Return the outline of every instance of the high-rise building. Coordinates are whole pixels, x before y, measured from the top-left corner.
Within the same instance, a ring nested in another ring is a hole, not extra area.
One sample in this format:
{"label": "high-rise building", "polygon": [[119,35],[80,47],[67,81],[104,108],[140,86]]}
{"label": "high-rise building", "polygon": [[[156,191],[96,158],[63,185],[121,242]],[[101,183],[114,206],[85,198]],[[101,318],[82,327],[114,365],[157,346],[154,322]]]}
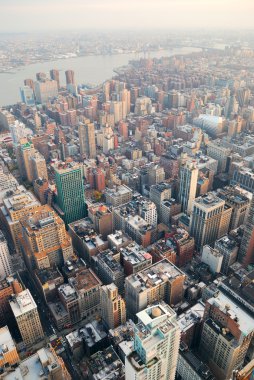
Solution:
{"label": "high-rise building", "polygon": [[45,158],[37,151],[30,157],[32,170],[33,181],[39,178],[48,180],[48,176]]}
{"label": "high-rise building", "polygon": [[12,274],[13,272],[11,257],[8,247],[7,242],[1,230],[0,231],[0,280],[1,280]]}
{"label": "high-rise building", "polygon": [[249,210],[244,230],[244,234],[242,240],[239,251],[238,260],[245,266],[249,265],[254,263],[254,196],[253,196],[251,204]]}
{"label": "high-rise building", "polygon": [[166,259],[164,259],[159,262],[139,272],[129,276],[125,280],[125,296],[127,311],[133,319],[138,311],[140,311],[146,308],[150,304],[162,300],[171,305],[175,305],[183,300],[183,289],[185,278],[185,274],[173,264]]}
{"label": "high-rise building", "polygon": [[30,106],[34,106],[35,104],[34,92],[32,88],[29,86],[24,86],[20,88],[21,101],[27,105]]}
{"label": "high-rise building", "polygon": [[85,124],[83,123],[79,123],[78,132],[79,133],[80,151],[81,155],[86,157],[87,158],[95,158],[96,156],[95,132],[94,125],[94,124],[89,122],[88,120]]}
{"label": "high-rise building", "polygon": [[60,81],[59,74],[59,70],[53,69],[51,70],[50,71],[50,77],[51,79],[56,81],[58,86],[58,90],[60,87]]}
{"label": "high-rise building", "polygon": [[[75,277],[68,278],[69,283],[60,285],[58,289],[58,294],[62,304],[63,304],[65,309],[68,313],[70,322],[73,324],[83,319],[90,320],[94,318],[98,318],[101,313],[100,293],[101,283],[91,269],[84,269],[78,272]],[[60,317],[57,315],[56,319]]]}
{"label": "high-rise building", "polygon": [[221,272],[226,275],[228,274],[229,267],[237,260],[237,256],[239,248],[238,244],[237,243],[233,237],[229,235],[226,235],[221,238],[217,240],[216,240],[214,248],[218,250],[223,256],[223,259],[221,268]]}
{"label": "high-rise building", "polygon": [[17,120],[12,124],[10,124],[9,128],[14,146],[17,146],[22,138],[24,138],[28,135],[32,133],[33,132],[29,129],[25,127],[25,124]]}
{"label": "high-rise building", "polygon": [[6,166],[2,164],[0,164],[0,204],[2,204],[3,198],[4,198],[10,194],[10,192],[15,192],[16,188],[17,190],[18,182],[15,177],[11,174]]}
{"label": "high-rise building", "polygon": [[82,219],[86,216],[86,207],[84,195],[84,190],[83,177],[82,166],[76,163],[73,162],[69,163],[57,163],[53,166],[55,173],[55,177],[57,192],[57,205],[61,211],[61,215],[66,224],[68,224],[74,221]]}
{"label": "high-rise building", "polygon": [[29,86],[33,91],[34,89],[34,81],[31,79],[25,79],[24,81],[24,85],[27,86]]}
{"label": "high-rise building", "polygon": [[36,78],[38,81],[42,81],[46,79],[47,75],[46,77],[46,73],[42,72],[38,72],[37,74],[36,72]]}
{"label": "high-rise building", "polygon": [[65,230],[65,226],[63,221],[50,206],[46,205],[35,208],[37,209],[34,212],[32,211],[22,219],[19,220],[22,228],[22,236],[20,236],[21,246],[22,251],[27,267],[31,270],[35,266],[39,269],[52,267],[56,265],[60,266],[61,265],[73,256],[73,251],[71,239]]}
{"label": "high-rise building", "polygon": [[125,380],[147,380],[151,379],[170,380],[174,380],[175,378],[180,339],[180,329],[177,323],[176,314],[167,304],[162,303],[147,308],[137,314],[138,322],[135,327],[134,332],[134,350],[125,360],[125,367],[126,371]]}
{"label": "high-rise building", "polygon": [[47,102],[48,100],[57,97],[58,93],[58,86],[57,81],[47,79],[43,81],[39,81],[35,82],[35,94],[36,102],[40,104],[48,103]]}
{"label": "high-rise building", "polygon": [[93,204],[88,207],[88,216],[92,221],[94,225],[94,227],[97,233],[102,235],[102,238],[106,240],[108,235],[112,233],[113,229],[112,212],[106,205],[102,204]]}
{"label": "high-rise building", "polygon": [[221,189],[218,189],[217,194],[220,198],[224,200],[227,205],[232,208],[232,212],[231,217],[229,229],[230,231],[236,229],[241,225],[245,223],[246,217],[248,213],[250,202],[249,193],[239,187],[235,186],[227,186]]}
{"label": "high-rise building", "polygon": [[66,70],[68,71],[65,71],[66,81],[67,86],[69,84],[75,85],[74,72],[75,71],[70,70]]}
{"label": "high-rise building", "polygon": [[9,237],[12,241],[13,245],[17,252],[20,252],[20,240],[19,236],[21,233],[21,228],[20,219],[27,214],[38,207],[40,203],[31,192],[27,191],[23,186],[18,186],[17,190],[13,193],[3,199],[3,204],[0,208],[0,216],[2,224]]}
{"label": "high-rise building", "polygon": [[10,276],[1,281],[0,282],[0,327],[2,327],[9,323],[13,316],[12,313],[9,301],[10,297],[14,294],[17,294],[23,291],[23,289],[19,281],[19,279],[18,275],[14,275],[16,276]]}
{"label": "high-rise building", "polygon": [[114,283],[117,287],[120,294],[123,294],[124,288],[124,267],[119,263],[120,255],[118,252],[114,252],[109,250],[105,250],[92,257],[92,266],[95,272],[104,284],[108,285]]}
{"label": "high-rise building", "polygon": [[13,114],[6,110],[0,110],[0,129],[3,130],[8,130],[8,129],[10,125],[15,123],[15,118]]}
{"label": "high-rise building", "polygon": [[171,185],[167,183],[163,183],[163,182],[151,186],[150,189],[149,197],[152,202],[154,202],[157,208],[158,215],[160,222],[162,218],[162,211],[161,209],[162,205],[162,201],[166,200],[171,198]]}
{"label": "high-rise building", "polygon": [[33,182],[33,173],[31,160],[31,156],[35,154],[35,149],[33,144],[25,138],[22,138],[16,148],[16,153],[17,161],[21,177],[29,182]]}
{"label": "high-rise building", "polygon": [[21,334],[23,341],[26,346],[31,346],[36,343],[44,339],[44,333],[41,324],[36,304],[28,288],[20,293],[11,297],[10,304],[11,308]]}
{"label": "high-rise building", "polygon": [[118,294],[118,290],[117,286],[113,282],[112,284],[101,286],[101,304],[102,318],[106,324],[109,329],[113,329],[126,322],[126,314],[125,303],[122,297]]}
{"label": "high-rise building", "polygon": [[224,203],[225,201],[216,196],[214,193],[207,193],[206,195],[198,197],[194,200],[192,210],[190,222],[190,234],[194,237],[196,246],[199,250],[202,247],[207,244],[212,244],[219,238],[223,236],[228,232],[232,209]]}
{"label": "high-rise building", "polygon": [[114,148],[114,134],[112,129],[107,123],[104,129],[103,127],[103,152],[104,154],[108,154],[110,150],[113,150]]}
{"label": "high-rise building", "polygon": [[106,203],[111,205],[114,207],[116,207],[124,204],[129,202],[132,199],[133,193],[131,189],[125,185],[120,185],[113,189],[106,189],[105,195],[106,197]]}
{"label": "high-rise building", "polygon": [[207,300],[204,315],[204,320],[199,349],[201,357],[206,361],[218,380],[227,380],[231,379],[233,370],[239,369],[243,365],[246,354],[251,341],[254,335],[254,331],[253,316],[247,313],[238,303],[234,303],[230,298],[219,291],[211,298]]}
{"label": "high-rise building", "polygon": [[218,140],[212,140],[208,142],[207,155],[217,160],[218,162],[218,173],[225,172],[227,167],[228,158],[231,152],[231,149],[227,148],[228,147],[223,146],[220,139],[216,139]]}
{"label": "high-rise building", "polygon": [[180,181],[179,198],[180,202],[182,205],[183,211],[188,213],[189,214],[191,213],[193,202],[196,196],[197,185],[198,177],[198,169],[195,164],[194,162],[187,162],[185,165],[180,168]]}
{"label": "high-rise building", "polygon": [[100,192],[105,190],[105,185],[106,187],[105,180],[105,175],[104,171],[100,168],[97,168],[94,173],[95,185],[95,189]]}

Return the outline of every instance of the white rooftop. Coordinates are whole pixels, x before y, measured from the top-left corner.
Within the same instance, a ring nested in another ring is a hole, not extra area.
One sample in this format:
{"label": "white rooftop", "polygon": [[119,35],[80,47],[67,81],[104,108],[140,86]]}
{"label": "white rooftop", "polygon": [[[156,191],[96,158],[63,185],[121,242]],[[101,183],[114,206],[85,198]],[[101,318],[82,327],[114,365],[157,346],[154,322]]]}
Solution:
{"label": "white rooftop", "polygon": [[19,365],[15,370],[2,375],[3,380],[35,380],[48,379],[49,377],[49,373],[56,367],[60,365],[56,360],[49,348],[43,348],[39,350],[38,349],[37,353],[22,361]]}
{"label": "white rooftop", "polygon": [[0,357],[2,356],[3,352],[5,352],[12,351],[15,347],[15,345],[9,330],[7,326],[0,328]]}
{"label": "white rooftop", "polygon": [[10,304],[12,310],[15,317],[16,318],[35,309],[37,309],[37,306],[28,288],[20,293],[16,295],[11,299]]}
{"label": "white rooftop", "polygon": [[210,298],[207,302],[218,307],[223,311],[229,313],[232,319],[233,319],[237,318],[238,320],[239,328],[241,331],[245,336],[252,332],[254,330],[254,326],[253,317],[251,316],[224,294],[221,291],[218,295],[218,296]]}

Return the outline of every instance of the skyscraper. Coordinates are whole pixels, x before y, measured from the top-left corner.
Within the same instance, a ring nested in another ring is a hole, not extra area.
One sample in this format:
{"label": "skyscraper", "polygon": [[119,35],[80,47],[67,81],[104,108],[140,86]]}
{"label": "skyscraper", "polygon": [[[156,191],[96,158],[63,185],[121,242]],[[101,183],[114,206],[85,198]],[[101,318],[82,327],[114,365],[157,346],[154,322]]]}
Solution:
{"label": "skyscraper", "polygon": [[1,230],[0,231],[0,280],[1,280],[13,273],[11,258],[8,247],[7,242]]}
{"label": "skyscraper", "polygon": [[58,86],[58,90],[60,87],[60,81],[59,74],[59,70],[53,69],[51,70],[50,71],[50,77],[51,79],[56,81]]}
{"label": "skyscraper", "polygon": [[195,164],[194,162],[187,162],[185,165],[180,168],[180,182],[179,199],[182,206],[184,212],[190,213],[192,209],[192,205],[194,200],[196,196],[196,192],[198,176],[198,169]]}
{"label": "skyscraper", "polygon": [[31,79],[25,79],[24,81],[24,85],[27,86],[29,86],[33,91],[34,89],[34,81]]}
{"label": "skyscraper", "polygon": [[35,343],[41,341],[44,337],[44,333],[41,324],[36,304],[28,288],[20,293],[11,297],[10,304],[11,308],[21,334],[22,339],[26,346],[31,346]]}
{"label": "skyscraper", "polygon": [[161,303],[147,308],[137,314],[138,322],[135,327],[134,332],[134,350],[125,360],[126,373],[125,380],[148,380],[152,379],[169,380],[174,380],[175,376],[180,340],[180,329],[176,320],[176,313],[166,303]]}
{"label": "skyscraper", "polygon": [[20,240],[19,236],[21,233],[21,228],[20,219],[27,214],[38,208],[40,205],[40,203],[32,193],[28,191],[22,186],[18,186],[15,192],[8,196],[3,199],[3,204],[0,209],[0,213],[1,223],[4,229],[8,233],[8,237],[11,239],[15,249],[18,252],[20,252]]}
{"label": "skyscraper", "polygon": [[227,380],[232,379],[232,374],[233,370],[241,368],[243,364],[249,346],[254,334],[254,330],[253,317],[244,309],[240,307],[238,303],[234,303],[229,297],[220,291],[207,301],[205,309],[203,326],[199,350],[202,357],[208,364],[214,373],[217,380]]}
{"label": "skyscraper", "polygon": [[246,266],[250,264],[254,263],[254,195],[250,206],[246,224],[245,223],[244,233],[241,244],[238,257],[240,262],[244,265]]}
{"label": "skyscraper", "polygon": [[46,163],[45,158],[37,151],[31,156],[30,161],[31,159],[32,172],[33,180],[35,180],[39,178],[46,179],[47,181],[48,177]]}
{"label": "skyscraper", "polygon": [[83,179],[82,166],[76,163],[70,162],[72,163],[57,163],[53,166],[55,173],[55,177],[57,192],[57,204],[63,214],[61,215],[66,224],[68,224],[74,221],[84,218],[86,215],[86,207],[84,195],[84,188]]}
{"label": "skyscraper", "polygon": [[109,329],[113,329],[126,322],[126,312],[125,303],[122,297],[118,293],[118,288],[114,283],[110,283],[112,284],[101,286],[101,305],[102,317],[104,321]]}
{"label": "skyscraper", "polygon": [[205,244],[212,244],[219,238],[223,236],[228,232],[232,209],[226,205],[224,200],[221,199],[212,193],[207,193],[206,195],[198,197],[194,200],[193,205],[191,216],[190,225],[190,234],[194,237],[196,245],[198,249],[202,248]]}
{"label": "skyscraper", "polygon": [[73,254],[72,242],[70,237],[65,230],[65,226],[63,221],[50,206],[45,205],[36,208],[36,210],[32,211],[26,216],[20,220],[20,222],[22,229],[22,237],[20,234],[21,247],[26,264],[30,270],[34,269],[34,264],[39,269],[53,267],[56,265],[61,266],[63,263],[72,258]]}
{"label": "skyscraper", "polygon": [[35,94],[36,102],[40,104],[43,104],[47,102],[50,98],[54,98],[57,97],[58,93],[58,86],[57,81],[53,80],[46,79],[43,81],[39,81],[35,82]]}
{"label": "skyscraper", "polygon": [[171,305],[175,305],[183,300],[184,284],[186,276],[180,269],[166,259],[164,259],[142,270],[125,278],[125,296],[127,311],[132,318],[135,318],[135,315],[149,305],[162,300]]}
{"label": "skyscraper", "polygon": [[20,93],[22,102],[29,106],[34,106],[35,104],[34,92],[32,88],[29,86],[24,86],[20,88]]}
{"label": "skyscraper", "polygon": [[75,72],[71,70],[67,70],[66,72],[65,70],[66,81],[66,85],[70,84],[75,85],[74,73]]}
{"label": "skyscraper", "polygon": [[30,159],[31,155],[35,153],[35,150],[33,144],[25,138],[21,139],[19,144],[16,148],[16,155],[18,167],[22,178],[23,179],[27,180],[28,182],[32,182],[33,178],[32,173],[31,161]]}
{"label": "skyscraper", "polygon": [[86,156],[88,158],[95,158],[96,156],[95,132],[94,128],[94,124],[92,122],[91,124],[89,120],[84,124],[85,123],[79,123],[79,128],[78,128],[80,147],[80,152],[82,156]]}

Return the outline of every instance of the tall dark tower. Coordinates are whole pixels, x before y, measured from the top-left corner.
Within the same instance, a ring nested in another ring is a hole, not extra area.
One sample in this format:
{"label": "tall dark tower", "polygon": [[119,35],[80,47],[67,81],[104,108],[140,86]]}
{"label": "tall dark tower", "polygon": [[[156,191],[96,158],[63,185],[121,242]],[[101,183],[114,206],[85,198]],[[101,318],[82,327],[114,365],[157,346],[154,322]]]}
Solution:
{"label": "tall dark tower", "polygon": [[66,85],[70,84],[75,85],[74,73],[75,72],[71,70],[67,70],[66,72],[65,70],[66,80]]}
{"label": "tall dark tower", "polygon": [[60,83],[59,70],[53,69],[51,70],[50,71],[50,77],[51,79],[56,81],[58,86],[58,90],[60,87]]}

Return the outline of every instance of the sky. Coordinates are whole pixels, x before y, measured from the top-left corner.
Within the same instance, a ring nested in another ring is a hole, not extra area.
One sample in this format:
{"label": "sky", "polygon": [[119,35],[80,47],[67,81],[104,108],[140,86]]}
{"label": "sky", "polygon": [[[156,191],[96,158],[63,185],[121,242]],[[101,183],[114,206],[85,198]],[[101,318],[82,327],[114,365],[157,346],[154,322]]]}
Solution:
{"label": "sky", "polygon": [[139,29],[164,29],[187,28],[198,29],[202,28],[209,29],[254,29],[254,0],[131,0],[0,0],[0,32],[35,32],[59,30],[80,30],[84,29],[99,30],[126,29],[130,30]]}

